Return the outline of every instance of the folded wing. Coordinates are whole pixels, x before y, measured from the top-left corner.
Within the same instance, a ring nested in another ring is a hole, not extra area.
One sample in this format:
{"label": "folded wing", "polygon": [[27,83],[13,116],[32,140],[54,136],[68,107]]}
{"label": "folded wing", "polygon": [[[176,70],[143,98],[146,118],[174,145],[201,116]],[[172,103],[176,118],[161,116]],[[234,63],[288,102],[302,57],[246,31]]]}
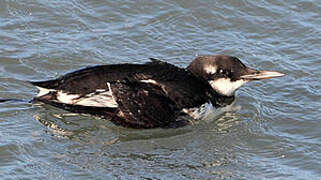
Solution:
{"label": "folded wing", "polygon": [[119,117],[123,118],[126,122],[137,128],[144,128],[163,127],[172,124],[174,125],[177,121],[177,117],[179,110],[176,105],[166,94],[161,87],[154,84],[136,81],[131,81],[125,80],[115,84],[113,88],[113,93],[115,97],[120,110]]}

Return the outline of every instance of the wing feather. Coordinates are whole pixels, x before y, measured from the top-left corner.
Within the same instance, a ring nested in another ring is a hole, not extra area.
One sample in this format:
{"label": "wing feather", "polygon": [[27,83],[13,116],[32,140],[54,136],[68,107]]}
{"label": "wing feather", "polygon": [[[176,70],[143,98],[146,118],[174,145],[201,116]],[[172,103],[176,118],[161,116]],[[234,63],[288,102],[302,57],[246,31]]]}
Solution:
{"label": "wing feather", "polygon": [[126,122],[131,124],[137,128],[146,128],[163,127],[175,122],[178,110],[176,105],[166,94],[159,86],[149,83],[123,81],[123,82],[116,83],[112,89],[123,118]]}

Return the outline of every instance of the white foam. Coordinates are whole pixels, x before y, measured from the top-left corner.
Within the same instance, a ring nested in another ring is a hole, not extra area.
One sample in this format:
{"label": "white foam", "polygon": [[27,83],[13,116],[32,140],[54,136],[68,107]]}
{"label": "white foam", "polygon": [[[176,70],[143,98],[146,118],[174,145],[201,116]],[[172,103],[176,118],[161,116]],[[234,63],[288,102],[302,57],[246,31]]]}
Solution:
{"label": "white foam", "polygon": [[197,120],[201,120],[208,121],[217,119],[220,116],[224,113],[227,112],[236,111],[240,110],[240,106],[236,106],[235,103],[235,101],[233,101],[230,105],[219,108],[215,108],[211,103],[206,103],[202,105],[198,108],[183,109],[183,112],[187,114],[193,118]]}

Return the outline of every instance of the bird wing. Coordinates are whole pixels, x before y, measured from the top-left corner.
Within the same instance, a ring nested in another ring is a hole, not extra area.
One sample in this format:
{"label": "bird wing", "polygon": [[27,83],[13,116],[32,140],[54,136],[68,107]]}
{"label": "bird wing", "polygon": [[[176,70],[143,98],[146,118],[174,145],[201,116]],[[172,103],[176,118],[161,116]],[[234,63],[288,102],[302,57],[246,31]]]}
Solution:
{"label": "bird wing", "polygon": [[179,110],[174,101],[169,98],[161,87],[152,83],[148,83],[140,81],[130,80],[127,79],[120,82],[114,84],[112,88],[114,96],[120,110],[119,114],[121,118],[133,127],[139,128],[143,128],[162,127],[176,124],[179,122],[176,118]]}
{"label": "bird wing", "polygon": [[128,64],[106,65],[102,65],[84,68],[67,74],[53,80],[36,82],[29,82],[36,86],[39,90],[37,97],[38,100],[42,98],[49,99],[61,103],[86,106],[101,107],[117,108],[117,104],[115,101],[110,87],[117,82],[126,79],[132,79],[137,80],[150,79],[155,72],[164,72],[170,64],[158,61],[142,64]]}
{"label": "bird wing", "polygon": [[147,68],[145,64],[119,64],[115,65],[101,65],[84,68],[64,75],[56,79],[46,81],[30,82],[32,84],[44,90],[52,90],[63,91],[67,93],[72,94],[84,95],[95,92],[98,89],[104,89],[109,90],[107,86],[107,82],[112,83],[127,77],[136,72],[142,71]]}
{"label": "bird wing", "polygon": [[129,82],[133,80],[161,86],[167,96],[174,101],[180,108],[200,106],[201,105],[208,101],[208,93],[211,89],[207,82],[203,82],[203,80],[196,77],[187,70],[159,60],[152,59],[152,61],[145,64],[128,64],[106,65],[102,65],[90,67],[69,73],[56,79],[47,81],[35,82],[30,82],[40,90],[38,96],[39,97],[48,94],[53,94],[50,92],[56,92],[58,101],[65,103],[93,106],[106,107],[116,107],[110,88],[112,86],[116,83],[125,79]]}
{"label": "bird wing", "polygon": [[62,107],[67,106],[71,109],[74,107],[99,109],[106,108],[120,110],[119,117],[138,127],[152,127],[161,126],[168,123],[168,121],[173,122],[178,112],[184,108],[192,108],[200,106],[209,101],[209,95],[208,91],[212,88],[207,83],[196,77],[186,69],[180,68],[165,62],[159,61],[154,59],[146,64],[129,64],[103,65],[91,67],[72,72],[53,80],[37,82],[30,82],[41,90],[35,99],[39,101],[64,104]]}

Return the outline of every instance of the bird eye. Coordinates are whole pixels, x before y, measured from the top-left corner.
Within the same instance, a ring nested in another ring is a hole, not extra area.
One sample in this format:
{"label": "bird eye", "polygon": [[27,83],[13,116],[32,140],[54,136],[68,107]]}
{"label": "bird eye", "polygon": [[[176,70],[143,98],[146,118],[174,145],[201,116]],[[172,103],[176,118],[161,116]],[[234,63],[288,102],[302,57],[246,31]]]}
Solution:
{"label": "bird eye", "polygon": [[223,70],[221,69],[220,68],[219,73],[223,73]]}

